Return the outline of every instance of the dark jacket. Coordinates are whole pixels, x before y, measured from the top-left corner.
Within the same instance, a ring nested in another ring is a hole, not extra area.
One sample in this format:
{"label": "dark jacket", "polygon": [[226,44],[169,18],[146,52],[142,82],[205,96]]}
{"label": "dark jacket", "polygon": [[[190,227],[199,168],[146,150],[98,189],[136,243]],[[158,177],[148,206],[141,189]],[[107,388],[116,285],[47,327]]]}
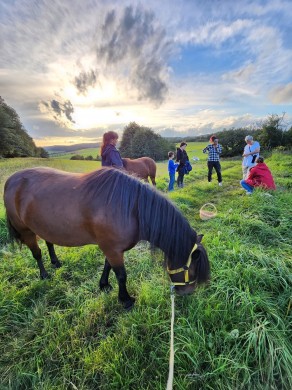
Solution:
{"label": "dark jacket", "polygon": [[176,161],[179,163],[178,170],[184,167],[186,162],[187,161],[189,160],[188,156],[185,150],[180,150],[182,149],[178,148],[177,149]]}
{"label": "dark jacket", "polygon": [[102,159],[102,166],[110,166],[118,168],[122,168],[123,167],[123,163],[119,152],[115,146],[110,144],[106,146],[105,147],[101,155]]}

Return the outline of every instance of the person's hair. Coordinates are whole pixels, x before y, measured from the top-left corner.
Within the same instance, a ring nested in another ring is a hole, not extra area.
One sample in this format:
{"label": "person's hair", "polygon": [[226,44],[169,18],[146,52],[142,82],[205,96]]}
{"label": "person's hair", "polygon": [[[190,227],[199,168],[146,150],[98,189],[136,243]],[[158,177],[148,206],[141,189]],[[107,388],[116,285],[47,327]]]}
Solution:
{"label": "person's hair", "polygon": [[210,142],[214,142],[216,138],[217,139],[218,139],[217,136],[213,135],[210,137]]}
{"label": "person's hair", "polygon": [[255,162],[258,163],[263,163],[264,162],[264,158],[260,156],[258,157],[257,157]]}
{"label": "person's hair", "polygon": [[117,133],[114,131],[109,131],[103,134],[103,141],[101,147],[101,155],[103,152],[105,147],[110,144],[110,142],[114,139],[118,139],[118,133]]}
{"label": "person's hair", "polygon": [[170,151],[169,150],[168,155],[169,159],[170,157],[174,156],[174,152]]}
{"label": "person's hair", "polygon": [[185,142],[181,142],[180,147],[185,146],[183,145],[187,146],[187,143]]}
{"label": "person's hair", "polygon": [[245,141],[253,141],[253,136],[249,135],[248,135],[245,137]]}

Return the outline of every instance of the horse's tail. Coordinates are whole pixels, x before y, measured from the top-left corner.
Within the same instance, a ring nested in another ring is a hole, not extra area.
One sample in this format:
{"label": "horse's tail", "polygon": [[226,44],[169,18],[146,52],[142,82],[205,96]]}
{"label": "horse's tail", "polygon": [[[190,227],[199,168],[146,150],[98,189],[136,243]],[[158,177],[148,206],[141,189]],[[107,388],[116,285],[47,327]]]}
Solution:
{"label": "horse's tail", "polygon": [[8,232],[8,242],[17,242],[20,246],[21,244],[21,236],[19,232],[15,229],[11,222],[6,212],[6,224]]}
{"label": "horse's tail", "polygon": [[208,282],[210,279],[210,265],[206,250],[204,248],[201,244],[193,254],[194,258],[195,266],[195,271],[196,279],[198,284],[202,284]]}
{"label": "horse's tail", "polygon": [[149,158],[148,157],[147,163],[149,171],[149,175],[152,183],[155,187],[156,186],[156,182],[155,180],[157,167],[155,161],[153,159]]}

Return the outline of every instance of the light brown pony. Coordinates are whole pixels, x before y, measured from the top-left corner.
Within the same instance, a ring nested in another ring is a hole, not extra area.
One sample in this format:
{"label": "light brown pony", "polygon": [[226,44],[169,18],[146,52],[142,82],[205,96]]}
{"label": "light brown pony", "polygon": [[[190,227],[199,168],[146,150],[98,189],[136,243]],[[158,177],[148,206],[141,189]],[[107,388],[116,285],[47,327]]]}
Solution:
{"label": "light brown pony", "polygon": [[156,165],[155,161],[151,158],[147,157],[143,157],[135,159],[126,158],[122,158],[123,163],[125,170],[131,174],[133,174],[139,178],[145,180],[143,181],[149,182],[148,177],[150,177],[151,181],[154,186],[156,186],[156,180],[155,182],[156,172]]}
{"label": "light brown pony", "polygon": [[49,251],[51,262],[57,269],[61,264],[55,253],[53,244],[71,247],[97,243],[106,257],[104,268],[99,285],[102,290],[110,290],[109,275],[111,268],[115,272],[119,287],[119,298],[127,310],[134,305],[134,298],[129,295],[126,286],[127,275],[124,265],[124,252],[134,247],[140,240],[144,240],[161,249],[165,253],[169,275],[178,293],[182,295],[191,293],[197,284],[207,281],[209,277],[209,264],[206,252],[201,243],[201,237],[196,234],[180,211],[165,197],[153,188],[118,169],[106,168],[86,174],[69,173],[48,168],[33,168],[20,171],[12,175],[5,184],[4,193],[4,203],[6,208],[7,222],[11,238],[27,245],[38,263],[41,279],[47,278],[48,274],[43,264],[41,251],[37,242],[37,236],[45,240]]}

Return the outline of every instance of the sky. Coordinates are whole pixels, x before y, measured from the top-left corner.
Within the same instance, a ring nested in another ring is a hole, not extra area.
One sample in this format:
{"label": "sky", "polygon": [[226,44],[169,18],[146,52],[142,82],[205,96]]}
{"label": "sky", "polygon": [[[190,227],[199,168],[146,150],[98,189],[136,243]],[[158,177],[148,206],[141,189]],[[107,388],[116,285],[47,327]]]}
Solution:
{"label": "sky", "polygon": [[292,0],[175,0],[119,1],[111,0],[0,0],[0,94],[7,104],[15,109],[28,133],[38,146],[73,144],[87,142],[99,142],[104,132],[114,129],[120,136],[125,126],[132,122],[148,127],[163,136],[176,136],[183,137],[214,133],[224,129],[244,127],[255,128],[273,114],[284,115],[285,124],[292,123]]}

